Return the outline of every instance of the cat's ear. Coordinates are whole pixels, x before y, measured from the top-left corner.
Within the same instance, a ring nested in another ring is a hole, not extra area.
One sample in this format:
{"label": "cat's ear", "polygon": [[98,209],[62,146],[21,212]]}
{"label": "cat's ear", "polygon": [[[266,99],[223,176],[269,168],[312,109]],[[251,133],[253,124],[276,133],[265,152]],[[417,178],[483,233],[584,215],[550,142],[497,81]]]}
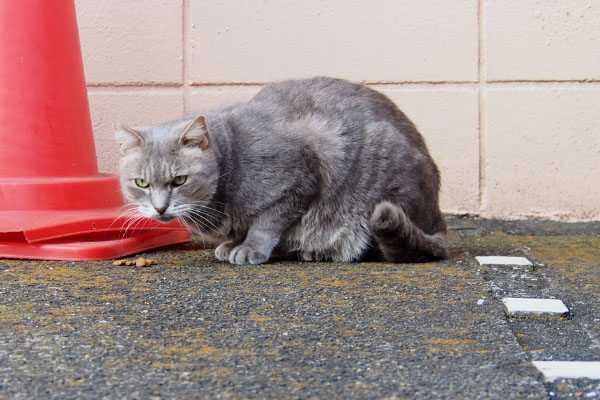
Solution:
{"label": "cat's ear", "polygon": [[120,151],[122,155],[126,154],[129,150],[133,148],[138,147],[144,142],[143,138],[140,133],[131,128],[119,123],[113,124],[113,128],[115,132],[116,139],[120,146]]}
{"label": "cat's ear", "polygon": [[180,142],[183,146],[192,147],[198,147],[205,151],[209,146],[209,134],[205,119],[203,116],[199,116],[194,119],[184,128],[183,132],[180,137]]}

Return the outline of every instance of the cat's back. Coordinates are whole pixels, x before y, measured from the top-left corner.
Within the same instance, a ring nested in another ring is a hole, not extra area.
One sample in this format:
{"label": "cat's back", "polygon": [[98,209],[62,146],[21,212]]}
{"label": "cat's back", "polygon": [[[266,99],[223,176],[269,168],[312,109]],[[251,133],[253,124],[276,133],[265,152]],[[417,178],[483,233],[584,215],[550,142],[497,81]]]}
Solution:
{"label": "cat's back", "polygon": [[387,123],[394,128],[389,130],[399,140],[408,140],[412,149],[424,154],[428,154],[424,141],[414,125],[406,116],[391,100],[381,93],[363,85],[354,83],[341,79],[325,77],[317,77],[309,79],[280,81],[267,85],[249,102],[286,121],[295,121],[311,118],[340,124],[341,128],[348,133],[364,133],[369,125]]}
{"label": "cat's back", "polygon": [[255,102],[259,102],[264,105],[272,105],[288,112],[298,114],[307,112],[340,110],[344,108],[349,112],[348,107],[353,108],[357,106],[362,106],[364,111],[364,105],[374,101],[378,93],[366,87],[341,79],[325,77],[317,77],[309,79],[274,82],[267,85],[251,100]]}

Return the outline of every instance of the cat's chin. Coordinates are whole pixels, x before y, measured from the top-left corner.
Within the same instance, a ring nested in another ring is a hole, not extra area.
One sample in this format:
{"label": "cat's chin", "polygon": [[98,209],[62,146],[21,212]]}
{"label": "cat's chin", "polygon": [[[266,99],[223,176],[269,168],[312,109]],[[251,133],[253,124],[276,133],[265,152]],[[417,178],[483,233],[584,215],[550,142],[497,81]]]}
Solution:
{"label": "cat's chin", "polygon": [[158,216],[152,217],[155,219],[164,224],[168,224],[174,221],[174,220],[178,218],[174,216],[170,216],[160,215],[162,216]]}

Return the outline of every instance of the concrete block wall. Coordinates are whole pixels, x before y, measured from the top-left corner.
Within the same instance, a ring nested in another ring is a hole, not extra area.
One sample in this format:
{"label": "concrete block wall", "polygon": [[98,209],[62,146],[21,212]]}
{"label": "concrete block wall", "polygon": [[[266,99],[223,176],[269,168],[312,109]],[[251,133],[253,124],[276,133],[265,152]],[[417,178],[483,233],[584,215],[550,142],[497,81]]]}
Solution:
{"label": "concrete block wall", "polygon": [[309,0],[219,1],[197,0],[76,0],[78,19],[99,164],[103,171],[115,172],[119,154],[110,125],[116,121],[132,125],[154,124],[193,110],[213,108],[230,102],[248,99],[267,81],[325,75],[366,83],[389,96],[418,126],[443,174],[442,209],[449,213],[508,218],[540,217],[567,220],[600,220],[600,16],[600,0],[427,0],[415,1]]}

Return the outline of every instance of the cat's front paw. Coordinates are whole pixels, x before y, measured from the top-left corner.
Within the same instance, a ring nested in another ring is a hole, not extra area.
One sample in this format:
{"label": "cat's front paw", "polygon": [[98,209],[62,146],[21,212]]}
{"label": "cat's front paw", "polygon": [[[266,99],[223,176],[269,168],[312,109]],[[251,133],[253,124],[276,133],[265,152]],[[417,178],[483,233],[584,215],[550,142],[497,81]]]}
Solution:
{"label": "cat's front paw", "polygon": [[221,243],[215,250],[215,255],[219,261],[229,261],[229,257],[232,249],[236,246],[236,243],[232,241],[228,241]]}
{"label": "cat's front paw", "polygon": [[229,262],[233,264],[261,264],[268,261],[269,256],[250,247],[246,245],[242,244],[232,249],[229,255]]}

